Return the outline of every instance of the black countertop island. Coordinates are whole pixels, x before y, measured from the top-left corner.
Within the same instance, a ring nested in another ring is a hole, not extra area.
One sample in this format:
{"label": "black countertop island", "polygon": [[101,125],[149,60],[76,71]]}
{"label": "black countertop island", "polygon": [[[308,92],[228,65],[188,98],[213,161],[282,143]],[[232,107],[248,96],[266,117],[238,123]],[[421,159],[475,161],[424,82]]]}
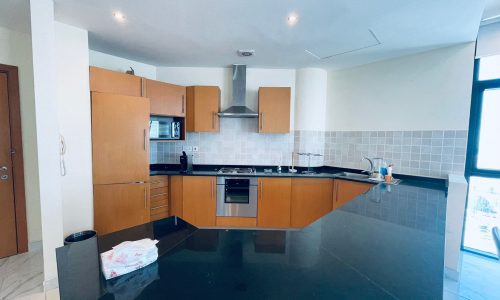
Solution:
{"label": "black countertop island", "polygon": [[[169,298],[194,299],[430,299],[441,299],[443,294],[444,244],[445,237],[446,193],[445,187],[413,180],[392,187],[382,183],[374,186],[371,190],[318,220],[302,230],[246,230],[198,229],[178,218],[172,217],[56,249],[61,299],[165,299]],[[99,270],[99,253],[109,250],[113,246],[123,241],[140,239],[147,237],[158,240],[159,257],[157,262],[137,271],[106,281]]]}

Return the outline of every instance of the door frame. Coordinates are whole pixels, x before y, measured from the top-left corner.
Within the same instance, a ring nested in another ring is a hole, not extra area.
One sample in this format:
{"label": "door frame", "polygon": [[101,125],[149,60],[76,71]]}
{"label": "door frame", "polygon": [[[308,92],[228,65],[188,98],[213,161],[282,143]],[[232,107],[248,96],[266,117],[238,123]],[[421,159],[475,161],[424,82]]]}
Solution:
{"label": "door frame", "polygon": [[13,151],[12,160],[12,168],[14,191],[15,217],[16,221],[17,253],[28,252],[27,220],[26,215],[25,184],[24,179],[24,166],[23,159],[22,136],[20,103],[18,67],[8,65],[0,64],[0,73],[7,74],[8,94],[8,99],[10,123],[11,147]]}

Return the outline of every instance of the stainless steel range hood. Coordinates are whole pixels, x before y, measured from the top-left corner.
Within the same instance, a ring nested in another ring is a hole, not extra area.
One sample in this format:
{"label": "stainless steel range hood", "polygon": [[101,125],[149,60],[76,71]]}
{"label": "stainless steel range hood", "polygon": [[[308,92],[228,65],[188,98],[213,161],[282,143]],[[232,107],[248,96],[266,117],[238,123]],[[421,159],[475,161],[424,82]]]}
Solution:
{"label": "stainless steel range hood", "polygon": [[233,65],[232,90],[231,106],[218,114],[220,117],[237,118],[257,118],[258,114],[249,108],[245,105],[246,91],[246,65]]}

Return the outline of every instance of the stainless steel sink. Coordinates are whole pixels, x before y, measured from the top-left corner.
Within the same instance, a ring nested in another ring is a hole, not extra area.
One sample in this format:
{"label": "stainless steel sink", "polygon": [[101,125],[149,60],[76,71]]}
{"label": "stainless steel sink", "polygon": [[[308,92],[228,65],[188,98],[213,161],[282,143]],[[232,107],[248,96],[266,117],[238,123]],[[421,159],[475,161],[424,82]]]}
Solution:
{"label": "stainless steel sink", "polygon": [[335,174],[340,177],[350,178],[355,179],[368,179],[369,177],[369,175],[365,174],[354,173],[346,172],[343,172]]}

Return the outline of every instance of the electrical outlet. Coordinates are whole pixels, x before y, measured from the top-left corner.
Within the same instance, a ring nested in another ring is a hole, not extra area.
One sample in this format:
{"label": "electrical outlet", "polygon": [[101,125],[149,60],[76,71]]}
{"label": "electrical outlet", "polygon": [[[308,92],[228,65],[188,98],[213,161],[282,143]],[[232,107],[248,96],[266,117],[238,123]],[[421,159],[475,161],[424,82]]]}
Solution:
{"label": "electrical outlet", "polygon": [[197,146],[193,146],[192,149],[193,152],[198,152],[199,151],[199,147]]}
{"label": "electrical outlet", "polygon": [[183,151],[189,152],[193,151],[193,147],[191,146],[183,146]]}

